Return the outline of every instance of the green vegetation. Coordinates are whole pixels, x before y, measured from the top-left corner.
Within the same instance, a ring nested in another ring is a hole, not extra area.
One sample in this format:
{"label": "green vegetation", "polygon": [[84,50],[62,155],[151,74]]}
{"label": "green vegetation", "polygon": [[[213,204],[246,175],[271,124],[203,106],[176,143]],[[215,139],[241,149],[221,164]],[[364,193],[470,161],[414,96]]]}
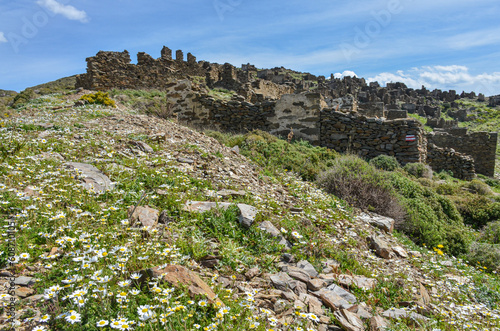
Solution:
{"label": "green vegetation", "polygon": [[216,99],[221,100],[228,101],[226,100],[231,100],[232,96],[236,93],[233,91],[221,88],[214,88],[216,89],[209,90],[209,92],[208,94]]}
{"label": "green vegetation", "polygon": [[411,175],[417,178],[426,178],[431,179],[433,175],[432,169],[427,165],[420,163],[409,163],[404,166],[404,170]]}
{"label": "green vegetation", "polygon": [[389,171],[393,171],[400,167],[400,166],[396,158],[392,156],[384,155],[382,154],[370,160],[369,163],[378,169],[383,170]]}
{"label": "green vegetation", "polygon": [[12,103],[12,107],[15,108],[19,108],[19,107],[23,106],[31,100],[36,98],[37,96],[33,89],[26,89],[15,96]]}
{"label": "green vegetation", "polygon": [[109,97],[109,93],[100,91],[93,93],[84,95],[78,99],[84,101],[89,104],[95,104],[107,106],[116,107],[116,105],[114,101]]}
{"label": "green vegetation", "polygon": [[50,82],[31,87],[31,89],[42,95],[57,93],[67,94],[75,90],[76,79],[76,75],[72,76],[66,77]]}
{"label": "green vegetation", "polygon": [[[277,273],[284,251],[278,241],[256,227],[262,220],[270,221],[293,247],[287,252],[298,260],[307,259],[320,272],[328,258],[340,263],[332,272],[376,278],[375,288],[365,291],[352,284],[348,290],[373,309],[398,307],[414,300],[413,288],[424,275],[425,285],[431,294],[433,311],[421,328],[449,330],[466,328],[497,329],[500,322],[495,316],[500,303],[499,250],[500,237],[497,201],[489,189],[497,190],[499,181],[482,177],[472,182],[459,181],[444,172],[420,178],[427,170],[416,165],[400,168],[393,158],[381,157],[368,162],[352,155],[344,155],[294,139],[283,140],[260,131],[234,135],[209,131],[205,133],[230,147],[238,145],[243,158],[197,133],[184,134],[182,142],[154,141],[146,134],[144,126],[116,121],[128,135],[114,131],[106,132],[100,124],[108,121],[107,117],[133,117],[136,111],[89,104],[72,108],[74,102],[58,93],[29,100],[17,109],[6,107],[9,115],[2,118],[0,161],[0,213],[16,219],[16,265],[8,269],[18,274],[26,273],[37,278],[34,292],[48,297],[43,303],[19,302],[24,324],[42,325],[51,330],[101,330],[100,325],[115,323],[138,330],[275,330],[274,317],[263,305],[269,296],[267,286],[255,285],[244,276],[248,270],[257,266],[265,279],[268,273]],[[353,209],[348,203],[384,214],[395,208],[399,231],[391,238],[408,251],[417,251],[424,256],[390,261],[377,258],[366,248],[366,238],[378,231],[353,219]],[[188,288],[154,280],[139,284],[137,271],[168,264],[180,265],[195,271],[218,296],[225,306],[210,302],[205,296],[191,296]],[[201,214],[184,211],[186,201],[223,201],[215,192],[221,189],[244,189],[247,195],[230,197],[226,201],[251,204],[259,210],[254,226],[248,228],[239,225],[237,208],[215,209]],[[81,186],[81,178],[73,171],[64,166],[65,162],[90,162],[114,180],[116,188],[97,195]],[[130,223],[127,209],[139,203],[164,212],[168,220],[149,231]],[[154,100],[166,101],[161,91],[113,91],[110,96],[126,106]],[[283,330],[318,329],[318,324],[305,308],[294,309],[293,302],[283,308],[293,312]],[[149,143],[155,153],[133,153],[127,143],[130,139]],[[169,122],[155,119],[154,125],[174,136],[187,132]],[[392,322],[391,330],[411,330],[418,326],[404,319]],[[189,167],[176,161],[178,155],[192,155],[197,163]],[[314,181],[345,199],[347,203],[298,178]],[[207,257],[217,257],[218,264],[212,268],[199,267]],[[41,120],[55,125],[49,129],[36,125]],[[0,267],[8,266],[4,253],[0,258]],[[0,248],[7,252],[7,241],[1,239]],[[337,322],[328,312],[329,324]],[[61,161],[54,153],[60,153],[65,159]],[[463,224],[475,224],[476,230]]]}
{"label": "green vegetation", "polygon": [[289,142],[282,139],[279,139],[266,132],[256,130],[243,135],[234,135],[226,134],[215,131],[207,131],[208,135],[231,147],[238,145],[241,149],[241,153],[246,156],[251,157],[253,161],[262,166],[272,173],[280,173],[284,170],[296,173],[304,180],[314,180],[320,172],[326,169],[330,166],[338,154],[326,148],[313,146],[309,142],[301,140],[294,140]]}

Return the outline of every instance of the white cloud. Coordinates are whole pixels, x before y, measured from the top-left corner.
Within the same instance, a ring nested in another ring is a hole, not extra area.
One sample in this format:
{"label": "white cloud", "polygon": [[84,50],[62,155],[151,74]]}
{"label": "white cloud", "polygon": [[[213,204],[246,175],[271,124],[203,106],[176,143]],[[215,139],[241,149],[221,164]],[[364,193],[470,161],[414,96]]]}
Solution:
{"label": "white cloud", "polygon": [[486,29],[480,30],[464,33],[447,38],[445,42],[451,49],[455,49],[457,50],[483,46],[496,45],[500,43],[500,28],[494,28],[492,29]]}
{"label": "white cloud", "polygon": [[341,78],[349,76],[352,77],[357,77],[356,73],[352,71],[347,70],[341,73],[336,73],[334,74],[334,78]]}
{"label": "white cloud", "polygon": [[433,89],[454,89],[459,93],[462,91],[474,91],[477,93],[483,93],[487,95],[494,95],[500,93],[500,72],[486,73],[474,75],[470,73],[468,68],[464,66],[453,65],[449,66],[426,66],[405,71],[400,70],[395,73],[385,72],[367,79],[368,82],[378,81],[380,84],[385,85],[390,82],[404,82],[408,87],[415,88],[420,88],[423,84],[426,88]]}
{"label": "white cloud", "polygon": [[8,42],[8,41],[5,36],[4,33],[5,32],[0,32],[0,43],[4,43]]}
{"label": "white cloud", "polygon": [[84,23],[89,21],[86,12],[82,10],[79,10],[74,7],[70,5],[65,5],[60,3],[55,0],[37,0],[37,4],[46,8],[52,12],[56,14],[60,14],[68,19],[72,20],[76,20]]}

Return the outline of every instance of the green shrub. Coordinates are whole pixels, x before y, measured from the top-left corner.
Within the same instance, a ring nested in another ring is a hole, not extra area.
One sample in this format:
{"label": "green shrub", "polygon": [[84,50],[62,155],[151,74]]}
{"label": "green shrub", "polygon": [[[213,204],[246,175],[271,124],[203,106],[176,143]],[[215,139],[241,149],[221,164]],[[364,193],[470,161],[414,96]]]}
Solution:
{"label": "green shrub", "polygon": [[110,98],[108,93],[106,92],[99,91],[94,93],[84,95],[78,100],[82,100],[90,104],[98,104],[106,106],[115,107],[117,107],[116,106],[115,102],[111,99]]}
{"label": "green shrub", "polygon": [[31,89],[26,89],[15,96],[12,105],[13,108],[18,108],[24,105],[30,101],[31,100],[37,97],[36,93]]}
{"label": "green shrub", "polygon": [[489,222],[484,228],[483,227],[481,239],[488,243],[495,244],[500,244],[500,221]]}
{"label": "green shrub", "polygon": [[493,202],[489,199],[483,196],[480,196],[469,199],[457,200],[458,209],[463,218],[465,223],[468,224],[477,229],[479,229],[483,227],[487,224],[494,221],[498,221],[500,217],[500,202]]}
{"label": "green shrub", "polygon": [[336,152],[323,147],[313,146],[308,141],[298,140],[287,142],[286,140],[280,139],[266,132],[255,130],[244,135],[234,135],[215,133],[212,131],[207,132],[207,135],[214,137],[224,144],[231,147],[238,145],[242,154],[250,158],[255,162],[273,172],[282,174],[283,170],[292,171],[300,175],[303,180],[315,180],[320,172],[325,170],[338,155]]}
{"label": "green shrub", "polygon": [[398,203],[394,192],[385,174],[357,156],[351,155],[345,155],[334,160],[332,166],[318,177],[318,185],[327,191],[345,200],[349,203],[359,208],[377,213],[386,216],[391,217],[400,222],[404,221],[405,214],[404,210]]}
{"label": "green shrub", "polygon": [[454,255],[460,255],[466,253],[471,240],[470,232],[464,225],[460,214],[452,201],[435,193],[432,189],[419,185],[419,183],[406,177],[401,173],[395,172],[391,174],[391,183],[398,194],[399,203],[403,205],[408,216],[405,222],[400,224],[399,229],[405,233],[416,243],[420,245],[425,244],[429,247],[437,247],[437,245],[444,245],[443,250]]}
{"label": "green shrub", "polygon": [[473,179],[473,180],[467,183],[467,188],[473,192],[478,194],[481,195],[491,195],[493,192],[489,186],[485,183],[482,181],[478,179]]}
{"label": "green shrub", "polygon": [[500,246],[492,244],[475,242],[470,246],[470,249],[467,255],[467,259],[471,265],[485,268],[489,271],[500,271]]}
{"label": "green shrub", "polygon": [[370,160],[369,163],[375,167],[375,168],[388,171],[393,171],[398,168],[400,167],[400,166],[397,160],[394,156],[382,155],[378,155],[378,156]]}
{"label": "green shrub", "polygon": [[443,195],[453,195],[459,192],[461,190],[460,189],[459,185],[452,183],[448,182],[444,182],[437,185],[436,189],[435,187],[436,193]]}
{"label": "green shrub", "polygon": [[404,166],[404,170],[405,170],[411,175],[417,178],[425,178],[432,179],[433,174],[432,170],[429,166],[422,163],[409,163]]}

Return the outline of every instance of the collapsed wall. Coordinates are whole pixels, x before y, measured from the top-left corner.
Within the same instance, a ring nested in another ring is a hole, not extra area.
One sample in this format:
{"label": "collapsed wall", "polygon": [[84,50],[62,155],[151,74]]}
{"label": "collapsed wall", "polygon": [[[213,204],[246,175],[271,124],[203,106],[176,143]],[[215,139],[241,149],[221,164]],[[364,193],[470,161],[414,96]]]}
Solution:
{"label": "collapsed wall", "polygon": [[455,151],[472,156],[475,162],[475,172],[483,175],[493,177],[495,170],[496,153],[498,134],[495,132],[473,132],[469,133],[466,128],[456,129],[449,129],[446,131],[438,131],[428,134],[427,137],[428,141],[440,147],[444,147],[453,148]]}
{"label": "collapsed wall", "polygon": [[441,148],[431,143],[428,144],[427,164],[429,164],[433,170],[438,172],[442,170],[451,171],[454,177],[466,180],[472,180],[476,176],[474,159],[470,156],[462,153],[457,152],[453,149],[449,148]]}
{"label": "collapsed wall", "polygon": [[132,64],[129,51],[117,52],[101,51],[96,54],[96,56],[87,58],[87,73],[78,75],[76,79],[76,87],[82,87],[86,89],[101,90],[109,90],[114,88],[121,89],[162,89],[167,87],[171,82],[173,78],[180,78],[188,76],[197,76],[204,77],[208,74],[218,76],[221,69],[219,65],[201,61],[197,62],[195,57],[188,52],[187,61],[184,61],[184,56],[182,51],[176,51],[176,60],[172,59],[172,52],[169,48],[164,47],[161,52],[161,58],[155,59],[147,54],[142,52],[137,54],[137,64]]}

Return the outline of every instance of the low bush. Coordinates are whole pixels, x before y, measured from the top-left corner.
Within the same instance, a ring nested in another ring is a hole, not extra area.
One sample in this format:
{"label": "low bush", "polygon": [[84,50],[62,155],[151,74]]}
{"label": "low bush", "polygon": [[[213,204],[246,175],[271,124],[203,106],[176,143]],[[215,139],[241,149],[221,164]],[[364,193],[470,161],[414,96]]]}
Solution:
{"label": "low bush", "polygon": [[473,179],[472,181],[468,182],[466,187],[473,192],[480,195],[491,195],[493,192],[489,186],[484,182],[478,179]]}
{"label": "low bush", "polygon": [[489,271],[500,271],[500,245],[491,244],[485,243],[474,242],[470,247],[470,249],[466,257],[468,261],[471,265],[479,267],[484,269],[485,268]]}
{"label": "low bush", "polygon": [[500,202],[494,202],[486,197],[482,196],[477,196],[472,198],[458,200],[456,201],[459,211],[462,216],[465,223],[477,229],[480,229],[490,222],[498,221],[500,218]]}
{"label": "low bush", "polygon": [[394,156],[382,155],[380,155],[370,160],[369,163],[375,167],[375,168],[388,171],[393,171],[398,168],[400,167],[400,166],[397,160]]}
{"label": "low bush", "polygon": [[30,101],[31,100],[37,97],[36,93],[31,89],[26,89],[15,96],[14,98],[11,106],[14,108],[18,108],[24,105]]}
{"label": "low bush", "polygon": [[423,186],[400,173],[392,172],[390,182],[398,194],[399,203],[403,205],[408,216],[405,222],[400,224],[399,229],[405,233],[416,243],[420,245],[426,244],[429,247],[436,247],[443,244],[443,251],[456,255],[460,255],[466,253],[471,240],[470,232],[464,225],[462,218],[455,205],[451,200],[436,193],[432,189]]}
{"label": "low bush", "polygon": [[404,170],[405,170],[411,175],[417,178],[425,178],[432,179],[433,175],[432,169],[429,166],[422,163],[409,163],[404,166]]}
{"label": "low bush", "polygon": [[96,104],[113,107],[116,107],[115,101],[110,98],[108,93],[106,92],[99,91],[94,93],[83,95],[79,100],[85,101],[87,103],[92,104]]}
{"label": "low bush", "polygon": [[486,242],[488,243],[495,244],[500,244],[500,221],[489,222],[484,228],[483,227],[481,239]]}
{"label": "low bush", "polygon": [[222,143],[230,147],[237,145],[241,148],[241,153],[260,165],[267,168],[272,171],[281,173],[283,170],[292,171],[300,175],[303,180],[315,180],[320,172],[326,170],[337,156],[336,152],[323,147],[313,146],[308,141],[298,140],[291,140],[290,142],[276,137],[266,132],[255,130],[244,135],[235,135],[221,134],[214,131],[207,131],[207,135],[219,140]]}
{"label": "low bush", "polygon": [[400,222],[404,221],[405,213],[403,209],[397,201],[395,193],[387,179],[385,174],[363,160],[353,155],[346,155],[340,157],[335,160],[330,168],[318,177],[318,184],[328,192],[333,194],[345,200],[349,203],[359,208],[377,213],[386,216],[391,217]]}
{"label": "low bush", "polygon": [[460,189],[459,185],[449,182],[445,182],[437,185],[435,189],[436,191],[436,193],[443,195],[452,195],[457,194],[460,190]]}

